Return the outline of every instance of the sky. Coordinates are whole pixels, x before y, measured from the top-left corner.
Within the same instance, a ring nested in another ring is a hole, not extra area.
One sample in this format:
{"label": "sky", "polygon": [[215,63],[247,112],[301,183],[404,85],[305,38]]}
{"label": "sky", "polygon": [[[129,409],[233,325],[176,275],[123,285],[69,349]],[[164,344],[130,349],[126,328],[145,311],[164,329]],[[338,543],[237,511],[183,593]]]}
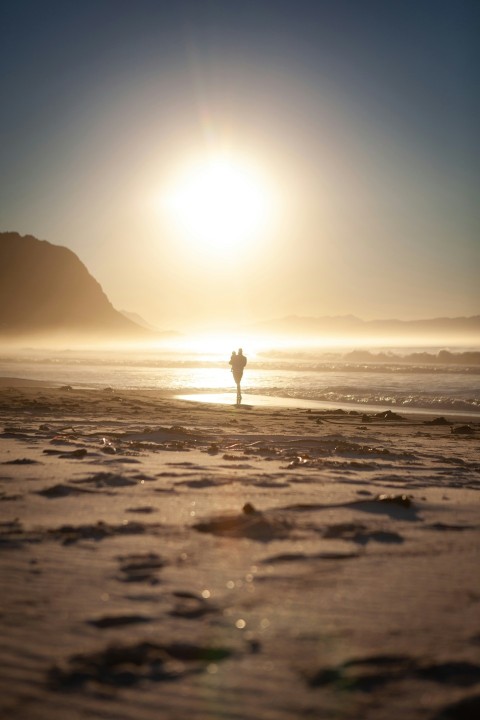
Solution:
{"label": "sky", "polygon": [[[480,94],[478,82],[480,5],[476,0],[94,0],[0,0],[0,138],[0,229],[28,234],[72,249],[99,282],[116,308],[138,313],[161,329],[225,327],[289,315],[314,316],[353,314],[364,319],[449,317],[480,314],[479,266]],[[218,160],[228,168],[212,182],[208,170]]]}

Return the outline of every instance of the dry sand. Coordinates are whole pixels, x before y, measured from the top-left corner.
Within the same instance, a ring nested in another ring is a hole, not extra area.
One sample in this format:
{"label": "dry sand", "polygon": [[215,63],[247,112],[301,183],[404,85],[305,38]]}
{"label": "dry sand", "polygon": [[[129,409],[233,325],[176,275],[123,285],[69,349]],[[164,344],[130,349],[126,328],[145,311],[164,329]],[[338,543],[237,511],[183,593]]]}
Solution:
{"label": "dry sand", "polygon": [[16,383],[9,379],[0,390],[0,570],[1,576],[0,709],[8,720],[160,720],[343,718],[471,719],[480,717],[480,492],[479,423],[454,420],[432,425],[427,417],[389,414],[379,416],[288,408],[238,407],[178,401],[154,391],[65,389]]}

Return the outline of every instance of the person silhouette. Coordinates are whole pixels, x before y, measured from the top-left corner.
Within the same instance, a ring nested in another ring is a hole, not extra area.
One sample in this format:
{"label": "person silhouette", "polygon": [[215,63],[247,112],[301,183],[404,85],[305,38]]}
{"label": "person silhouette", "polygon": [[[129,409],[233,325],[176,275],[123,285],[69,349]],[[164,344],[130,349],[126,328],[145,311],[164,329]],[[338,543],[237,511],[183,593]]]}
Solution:
{"label": "person silhouette", "polygon": [[247,358],[243,354],[243,349],[239,347],[238,354],[233,351],[229,362],[232,371],[233,377],[237,387],[237,397],[236,404],[240,405],[242,397],[240,384],[242,379],[244,369],[247,363]]}

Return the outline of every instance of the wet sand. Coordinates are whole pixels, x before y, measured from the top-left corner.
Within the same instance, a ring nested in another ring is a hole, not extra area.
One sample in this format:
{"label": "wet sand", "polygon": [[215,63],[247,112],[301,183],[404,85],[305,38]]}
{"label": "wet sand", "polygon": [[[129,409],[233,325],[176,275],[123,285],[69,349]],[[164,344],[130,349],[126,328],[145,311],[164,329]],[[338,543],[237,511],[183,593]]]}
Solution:
{"label": "wet sand", "polygon": [[107,718],[116,720],[289,718],[478,718],[480,710],[480,487],[479,422],[468,418],[302,408],[247,404],[243,407],[172,399],[159,391],[63,388],[6,379],[0,385],[0,575],[1,579],[0,702],[1,716],[17,720]]}

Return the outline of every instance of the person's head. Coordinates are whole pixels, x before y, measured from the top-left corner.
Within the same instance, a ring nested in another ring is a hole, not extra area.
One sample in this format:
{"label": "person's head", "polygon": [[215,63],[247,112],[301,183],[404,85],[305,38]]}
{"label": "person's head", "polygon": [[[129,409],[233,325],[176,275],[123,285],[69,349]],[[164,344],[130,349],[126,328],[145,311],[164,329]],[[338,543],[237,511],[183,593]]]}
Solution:
{"label": "person's head", "polygon": [[239,348],[238,350],[238,354],[241,355],[243,354],[242,348]]}

